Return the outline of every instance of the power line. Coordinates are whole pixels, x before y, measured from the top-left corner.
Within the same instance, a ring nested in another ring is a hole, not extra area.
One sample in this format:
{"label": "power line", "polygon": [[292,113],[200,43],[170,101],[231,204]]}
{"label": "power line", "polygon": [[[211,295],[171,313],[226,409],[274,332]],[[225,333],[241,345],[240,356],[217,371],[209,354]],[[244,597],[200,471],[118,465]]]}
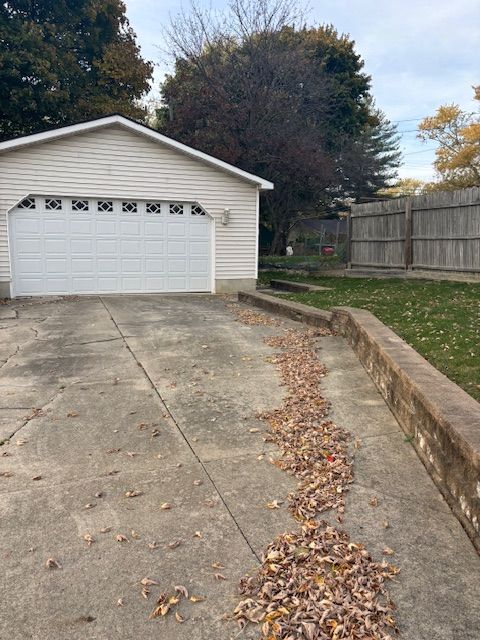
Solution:
{"label": "power line", "polygon": [[426,149],[418,151],[403,153],[403,155],[411,155],[415,154],[424,153],[432,151],[436,151],[436,148],[428,148],[430,149]]}

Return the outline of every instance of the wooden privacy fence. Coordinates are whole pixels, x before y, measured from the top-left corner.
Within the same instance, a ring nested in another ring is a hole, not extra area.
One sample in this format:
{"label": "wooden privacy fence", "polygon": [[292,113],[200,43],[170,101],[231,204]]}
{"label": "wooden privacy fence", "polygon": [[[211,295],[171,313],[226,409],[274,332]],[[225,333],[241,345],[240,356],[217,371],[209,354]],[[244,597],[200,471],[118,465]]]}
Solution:
{"label": "wooden privacy fence", "polygon": [[451,192],[434,192],[424,195],[353,205],[348,224],[348,268],[420,270],[429,270],[472,273],[480,273],[480,187],[475,187]]}

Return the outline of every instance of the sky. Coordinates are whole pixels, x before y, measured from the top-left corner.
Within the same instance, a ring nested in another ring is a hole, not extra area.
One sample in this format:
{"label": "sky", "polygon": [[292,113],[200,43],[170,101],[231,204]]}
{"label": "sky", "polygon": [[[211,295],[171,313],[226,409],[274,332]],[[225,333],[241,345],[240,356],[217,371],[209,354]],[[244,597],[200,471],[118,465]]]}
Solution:
{"label": "sky", "polygon": [[[377,104],[392,122],[396,123],[401,134],[401,147],[404,163],[399,172],[400,177],[412,177],[424,180],[434,179],[433,164],[435,143],[418,141],[416,128],[423,117],[434,114],[440,104],[455,103],[469,111],[475,111],[472,86],[480,84],[480,0],[358,0],[311,0],[307,21],[313,25],[333,24],[339,32],[348,33],[356,43],[356,49],[365,62],[365,70],[372,78],[372,92]],[[165,73],[170,70],[168,59],[164,52],[162,30],[181,7],[188,8],[189,0],[125,0],[130,23],[136,33],[143,56],[156,64],[154,85],[151,94],[159,96],[159,86]],[[222,10],[229,0],[198,0],[200,5]]]}

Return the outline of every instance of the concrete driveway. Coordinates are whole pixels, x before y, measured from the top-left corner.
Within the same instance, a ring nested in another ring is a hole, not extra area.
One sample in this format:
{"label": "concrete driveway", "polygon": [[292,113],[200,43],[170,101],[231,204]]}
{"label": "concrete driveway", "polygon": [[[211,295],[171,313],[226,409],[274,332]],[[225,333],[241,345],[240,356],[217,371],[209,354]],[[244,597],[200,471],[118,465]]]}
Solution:
{"label": "concrete driveway", "polygon": [[[0,307],[0,440],[0,509],[0,553],[1,561],[0,636],[1,640],[125,639],[156,637],[168,640],[228,640],[239,632],[221,617],[234,609],[238,579],[256,565],[264,547],[277,533],[297,527],[285,509],[266,509],[267,501],[284,500],[294,481],[269,463],[269,446],[263,440],[264,425],[255,419],[256,412],[279,406],[284,392],[274,367],[264,358],[273,352],[261,338],[282,331],[278,327],[246,326],[235,321],[223,299],[207,296],[121,296],[117,297],[14,301]],[[356,453],[355,480],[349,495],[344,526],[379,558],[386,545],[394,548],[401,571],[399,582],[392,586],[404,639],[474,640],[480,623],[478,573],[479,559],[355,356],[339,337],[321,338],[321,356],[331,371],[321,384],[333,403],[334,417],[364,443]],[[181,605],[182,624],[173,618],[148,620],[159,592],[181,585],[205,601]],[[258,638],[258,629],[242,631],[241,638]],[[368,506],[373,494],[380,497],[377,510]],[[157,582],[144,593],[144,577]],[[48,558],[62,566],[46,569]],[[388,531],[381,523],[388,518]]]}
{"label": "concrete driveway", "polygon": [[[238,579],[255,565],[264,545],[291,520],[285,511],[265,509],[265,502],[285,495],[291,481],[259,454],[267,450],[255,412],[278,404],[283,394],[272,367],[264,359],[272,351],[258,338],[272,328],[250,328],[234,321],[223,300],[205,296],[137,296],[13,302],[1,307],[0,440],[10,439],[0,450],[0,480],[2,584],[0,638],[13,639],[132,638],[147,637],[221,639],[229,636],[222,615],[231,612]],[[170,620],[147,620],[160,589],[169,589],[182,584],[194,595],[206,597],[206,601],[184,606],[180,614],[190,619],[183,624]],[[157,582],[147,600],[141,594],[145,577]],[[53,557],[63,568],[46,569],[45,561]],[[125,497],[129,491],[142,493],[134,497]],[[83,537],[89,534],[95,540],[89,544]],[[165,502],[173,507],[160,509]]]}

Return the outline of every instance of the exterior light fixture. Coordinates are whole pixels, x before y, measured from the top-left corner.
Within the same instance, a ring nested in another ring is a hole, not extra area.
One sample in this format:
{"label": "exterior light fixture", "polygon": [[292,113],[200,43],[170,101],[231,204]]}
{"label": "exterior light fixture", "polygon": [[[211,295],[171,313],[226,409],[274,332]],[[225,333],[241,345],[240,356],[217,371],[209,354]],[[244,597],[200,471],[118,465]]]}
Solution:
{"label": "exterior light fixture", "polygon": [[222,215],[221,221],[223,225],[227,225],[229,223],[230,217],[230,210],[229,208],[225,208]]}

